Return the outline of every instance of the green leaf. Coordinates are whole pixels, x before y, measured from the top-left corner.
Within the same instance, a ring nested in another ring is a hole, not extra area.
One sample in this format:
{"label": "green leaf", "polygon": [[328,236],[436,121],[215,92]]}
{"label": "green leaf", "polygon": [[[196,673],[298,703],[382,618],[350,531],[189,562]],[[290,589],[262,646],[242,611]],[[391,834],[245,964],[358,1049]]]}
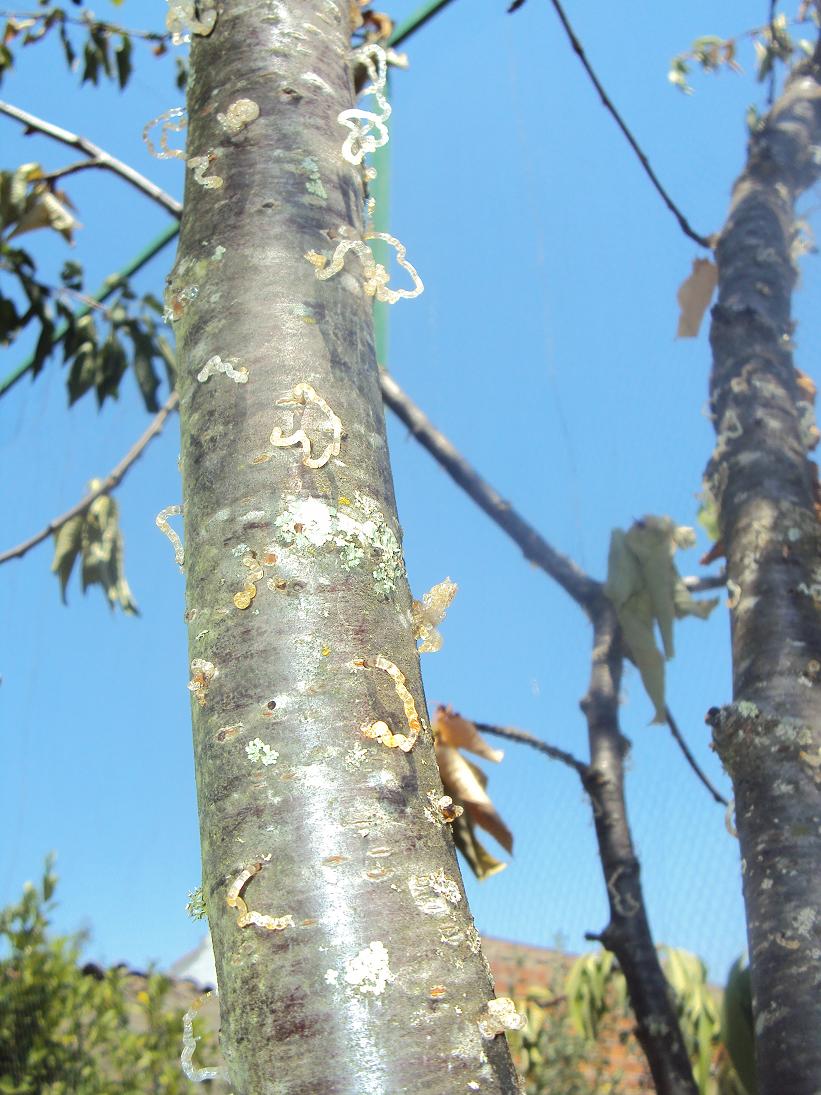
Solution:
{"label": "green leaf", "polygon": [[[119,525],[118,508],[114,499],[108,494],[101,494],[84,513],[73,518],[62,527],[57,534],[52,571],[59,574],[64,604],[66,586],[78,555],[81,560],[81,579],[84,593],[91,585],[101,585],[111,606],[118,604],[126,614],[139,614],[124,573],[123,560],[123,540]],[[99,489],[100,480],[93,480],[89,485],[90,490]]]}
{"label": "green leaf", "polygon": [[160,380],[153,366],[153,360],[156,350],[155,345],[150,337],[135,322],[127,327],[134,346],[133,367],[146,408],[149,412],[156,413],[159,409],[156,394],[160,384]]}
{"label": "green leaf", "polygon": [[752,1007],[750,974],[749,965],[740,957],[730,968],[722,1002],[721,1022],[722,1040],[729,1054],[739,1078],[749,1095],[757,1095],[757,1082],[755,1064],[755,1040]]}
{"label": "green leaf", "polygon": [[569,1015],[577,1031],[585,1038],[592,1041],[597,1037],[599,1023],[607,1009],[607,993],[623,976],[614,964],[614,956],[610,951],[600,950],[579,957],[569,971],[565,984]]}
{"label": "green leaf", "polygon": [[697,520],[711,540],[716,541],[720,539],[719,509],[714,495],[705,482],[698,498],[700,504],[697,513]]}
{"label": "green leaf", "polygon": [[631,658],[638,667],[644,686],[655,708],[653,723],[666,722],[664,658],[655,643],[655,625],[659,627],[665,659],[674,657],[673,620],[688,615],[696,615],[704,620],[718,603],[718,598],[697,602],[684,585],[671,559],[677,546],[691,546],[695,536],[690,529],[676,527],[670,518],[650,515],[635,523],[627,533],[617,529],[612,532],[605,593],[614,605]]}
{"label": "green leaf", "polygon": [[5,42],[0,42],[0,82],[5,71],[13,67],[13,55],[9,49]]}
{"label": "green leaf", "polygon": [[96,86],[98,82],[101,59],[100,52],[94,44],[91,38],[86,43],[83,52],[83,59],[84,63],[83,72],[81,78],[81,85],[90,82]]}
{"label": "green leaf", "polygon": [[66,287],[75,291],[81,291],[83,286],[83,266],[78,262],[70,260],[64,263],[60,276],[62,282]]}
{"label": "green leaf", "polygon": [[13,340],[14,334],[20,326],[20,317],[13,301],[3,296],[0,296],[0,343],[7,345]]}
{"label": "green leaf", "polygon": [[122,35],[120,44],[115,51],[115,58],[118,83],[121,90],[125,88],[131,75],[132,69],[131,55],[132,53],[132,42],[129,36]]}
{"label": "green leaf", "polygon": [[99,370],[96,382],[96,391],[98,406],[102,406],[106,398],[118,398],[120,382],[128,367],[128,360],[125,350],[113,331],[101,348],[99,360]]}
{"label": "green leaf", "polygon": [[62,46],[67,66],[72,72],[76,67],[77,55],[66,29],[65,25],[62,21],[59,28],[59,35]]}
{"label": "green leaf", "polygon": [[88,340],[80,345],[72,363],[67,383],[70,406],[74,404],[79,398],[96,385],[98,375],[100,371],[100,356],[97,345]]}
{"label": "green leaf", "polygon": [[50,569],[59,576],[62,602],[66,603],[66,587],[76,560],[81,550],[84,516],[80,514],[70,519],[58,530],[55,539],[54,555]]}
{"label": "green leaf", "polygon": [[54,349],[55,328],[53,322],[43,314],[41,318],[41,330],[32,359],[32,376],[37,376],[46,361]]}

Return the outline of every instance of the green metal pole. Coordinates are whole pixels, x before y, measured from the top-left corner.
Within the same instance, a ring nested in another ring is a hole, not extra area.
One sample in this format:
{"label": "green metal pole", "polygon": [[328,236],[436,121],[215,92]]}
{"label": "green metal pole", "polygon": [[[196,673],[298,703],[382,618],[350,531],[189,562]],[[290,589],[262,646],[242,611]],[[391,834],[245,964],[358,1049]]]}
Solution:
{"label": "green metal pole", "polygon": [[389,47],[395,47],[400,44],[451,2],[453,0],[431,0],[431,2],[424,4],[404,22],[395,28],[388,41]]}
{"label": "green metal pole", "polygon": [[[375,199],[373,230],[380,232],[389,232],[390,218],[390,144],[377,148],[372,157],[372,166],[377,170],[377,176],[370,184],[369,195]],[[387,366],[389,334],[389,305],[374,299],[373,312],[375,345],[377,362],[382,366]],[[389,245],[379,240],[373,240],[371,245],[375,258],[389,269],[393,252]],[[390,101],[390,76],[388,77],[386,92]]]}

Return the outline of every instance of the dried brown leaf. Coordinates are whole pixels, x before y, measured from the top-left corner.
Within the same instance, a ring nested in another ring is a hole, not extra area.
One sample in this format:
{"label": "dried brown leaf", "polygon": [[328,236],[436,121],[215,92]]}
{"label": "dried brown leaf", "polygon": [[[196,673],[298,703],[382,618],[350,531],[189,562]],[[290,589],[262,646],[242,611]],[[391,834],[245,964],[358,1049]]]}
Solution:
{"label": "dried brown leaf", "polygon": [[503,759],[504,752],[490,746],[481,736],[474,724],[460,715],[449,705],[439,705],[436,710],[433,722],[433,732],[437,740],[445,745],[466,749],[484,758],[497,763]]}
{"label": "dried brown leaf", "polygon": [[677,296],[680,312],[676,337],[681,338],[697,338],[705,312],[711,301],[718,279],[718,267],[711,259],[696,258],[693,262],[692,271],[678,289]]}
{"label": "dried brown leaf", "polygon": [[497,812],[485,789],[487,778],[483,772],[464,758],[455,747],[437,741],[435,747],[440,774],[446,794],[463,807],[470,820],[490,833],[507,851],[512,853],[513,836]]}

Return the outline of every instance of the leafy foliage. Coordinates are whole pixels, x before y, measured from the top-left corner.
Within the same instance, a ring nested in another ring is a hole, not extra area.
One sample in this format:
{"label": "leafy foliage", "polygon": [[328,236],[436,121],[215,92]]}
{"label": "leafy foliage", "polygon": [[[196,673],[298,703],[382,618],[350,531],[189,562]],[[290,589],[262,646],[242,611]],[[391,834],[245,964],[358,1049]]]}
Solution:
{"label": "leafy foliage", "polygon": [[[68,378],[69,403],[72,404],[89,391],[94,390],[100,407],[107,397],[117,397],[121,380],[131,366],[147,410],[155,414],[158,409],[157,391],[161,382],[158,368],[163,365],[170,387],[174,386],[174,355],[170,345],[160,330],[162,304],[151,293],[138,298],[125,281],[116,294],[113,302],[97,312],[107,324],[107,330],[97,323],[93,314],[76,315],[60,341],[59,332],[53,336],[51,349],[62,340],[64,362],[71,362]],[[135,302],[140,310],[136,315],[131,310]]]}
{"label": "leafy foliage", "polygon": [[[102,494],[82,513],[77,515],[62,525],[55,537],[55,551],[51,569],[58,575],[64,604],[66,587],[77,559],[81,560],[82,586],[84,593],[90,585],[101,585],[111,608],[118,603],[126,614],[139,614],[124,573],[123,565],[124,547],[119,524],[117,503],[109,494]],[[98,489],[100,481],[92,480],[89,487],[92,491]]]}
{"label": "leafy foliage", "polygon": [[75,6],[73,13],[46,0],[38,0],[38,12],[9,13],[0,45],[0,82],[7,69],[12,69],[15,59],[11,46],[24,47],[43,41],[52,30],[57,34],[69,69],[80,72],[80,84],[90,83],[97,85],[101,78],[114,82],[124,90],[132,73],[133,38],[138,38],[152,44],[154,56],[166,53],[170,40],[170,33],[135,31],[98,19],[90,9]]}
{"label": "leafy foliage", "polygon": [[[112,1095],[135,1090],[135,1077],[139,1077],[139,1091],[181,1095],[191,1090],[179,1067],[183,1008],[169,1004],[170,980],[153,972],[141,981],[140,991],[134,993],[125,969],[83,971],[78,964],[83,936],[49,937],[50,918],[55,906],[53,898],[57,881],[51,858],[47,859],[41,885],[26,884],[20,901],[0,911],[0,1074],[0,1095]],[[202,1042],[204,1055],[216,1056],[215,1037],[207,1036]]]}
{"label": "leafy foliage", "polygon": [[[788,64],[802,56],[812,55],[813,45],[807,38],[795,38],[790,32],[790,22],[784,13],[778,13],[771,22],[732,38],[709,35],[698,37],[688,50],[676,55],[671,62],[668,80],[686,94],[692,94],[694,89],[688,81],[694,66],[704,72],[713,73],[726,69],[739,73],[744,70],[737,60],[738,46],[742,39],[752,39],[755,54],[756,78],[760,83],[771,75],[777,62]],[[811,21],[817,25],[819,18],[817,10],[809,4],[803,4],[793,24],[799,25]]]}
{"label": "leafy foliage", "polygon": [[618,1095],[625,1090],[619,1073],[613,1066],[608,1054],[592,1041],[581,1035],[574,1029],[561,995],[557,995],[555,988],[544,992],[531,991],[526,998],[515,1001],[517,1011],[526,1016],[527,1024],[522,1031],[508,1032],[507,1036],[516,1066],[524,1080],[524,1091],[530,1095]]}
{"label": "leafy foliage", "polygon": [[[714,990],[707,983],[705,965],[699,957],[687,951],[664,946],[660,948],[664,972],[675,1002],[677,1015],[700,1095],[755,1095],[755,1086],[752,1035],[752,1011],[747,980],[745,1000],[743,979],[738,980],[739,963],[733,965],[721,1010]],[[580,956],[571,968],[565,984],[569,1014],[575,1029],[588,1043],[596,1040],[603,1020],[610,1014],[627,1015],[627,993],[625,979],[611,952],[601,950]],[[749,1087],[741,1079],[739,1073],[744,1075]]]}
{"label": "leafy foliage", "polygon": [[30,252],[10,245],[9,240],[23,233],[48,226],[70,240],[76,222],[67,209],[68,199],[61,191],[52,191],[38,164],[27,164],[12,172],[0,172],[0,230],[5,234],[0,241],[0,270],[16,279],[17,288],[0,289],[0,344],[9,345],[33,322],[40,330],[33,357],[33,375],[37,374],[49,356],[62,344],[63,361],[70,364],[68,380],[69,403],[73,403],[93,388],[100,406],[108,397],[116,397],[124,373],[132,367],[147,410],[155,412],[160,408],[156,397],[160,381],[159,366],[163,368],[172,387],[174,382],[174,354],[161,329],[162,305],[151,293],[138,298],[126,280],[121,280],[114,291],[111,305],[97,307],[95,319],[87,305],[74,312],[67,301],[78,298],[84,300],[82,267],[76,262],[66,262],[61,273],[61,286],[49,286],[38,279],[36,266]]}

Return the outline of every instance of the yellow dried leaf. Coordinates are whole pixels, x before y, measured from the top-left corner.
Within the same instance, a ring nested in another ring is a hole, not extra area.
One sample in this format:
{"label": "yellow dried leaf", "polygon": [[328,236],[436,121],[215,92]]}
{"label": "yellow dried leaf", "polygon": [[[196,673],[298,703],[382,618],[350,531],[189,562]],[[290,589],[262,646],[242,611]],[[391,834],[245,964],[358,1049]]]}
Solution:
{"label": "yellow dried leaf", "polygon": [[478,880],[483,881],[505,869],[507,864],[491,855],[484,847],[476,836],[473,824],[468,816],[464,814],[454,820],[453,827],[454,841],[458,849],[464,856]]}
{"label": "yellow dried leaf", "polygon": [[488,831],[508,852],[512,852],[513,842],[512,834],[500,817],[485,790],[487,779],[483,772],[464,758],[455,747],[435,742],[436,757],[445,792],[457,803],[463,806],[466,814],[472,822]]}
{"label": "yellow dried leaf", "polygon": [[503,759],[504,752],[490,746],[481,736],[474,724],[460,715],[450,706],[438,705],[434,716],[432,730],[437,741],[444,745],[466,749],[484,758],[497,763]]}
{"label": "yellow dried leaf", "polygon": [[693,262],[692,271],[678,289],[677,296],[680,312],[676,337],[681,338],[692,338],[698,335],[704,314],[711,301],[718,279],[718,267],[711,259],[696,258]]}

